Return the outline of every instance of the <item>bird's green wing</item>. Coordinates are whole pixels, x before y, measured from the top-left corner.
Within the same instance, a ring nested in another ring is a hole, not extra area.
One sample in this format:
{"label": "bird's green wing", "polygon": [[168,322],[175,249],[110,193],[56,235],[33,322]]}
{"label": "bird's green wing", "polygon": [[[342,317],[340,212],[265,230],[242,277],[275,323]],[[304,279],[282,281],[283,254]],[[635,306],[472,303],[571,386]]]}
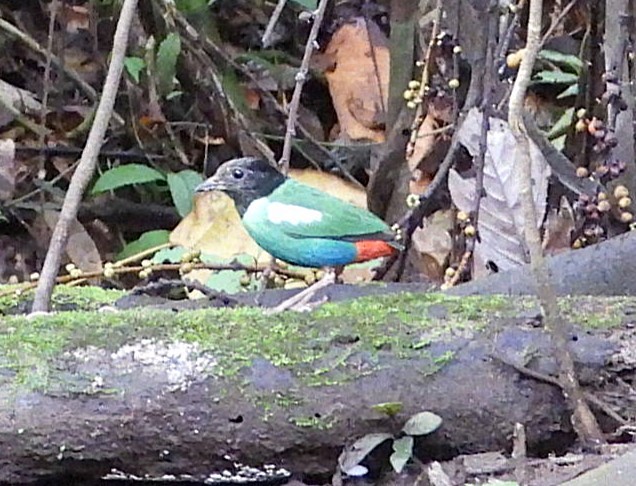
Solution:
{"label": "bird's green wing", "polygon": [[326,238],[349,239],[353,240],[366,235],[374,235],[381,239],[391,240],[393,236],[391,231],[387,224],[372,213],[307,185],[289,179],[268,196],[261,209],[261,217],[266,218],[267,222],[286,234],[300,238]]}

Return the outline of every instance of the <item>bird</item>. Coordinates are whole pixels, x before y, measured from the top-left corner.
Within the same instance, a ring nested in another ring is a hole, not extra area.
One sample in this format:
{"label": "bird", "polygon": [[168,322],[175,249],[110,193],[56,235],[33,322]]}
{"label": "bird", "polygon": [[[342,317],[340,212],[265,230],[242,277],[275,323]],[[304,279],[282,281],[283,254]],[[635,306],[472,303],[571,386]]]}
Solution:
{"label": "bird", "polygon": [[[398,236],[382,219],[365,209],[351,204],[327,193],[289,178],[265,160],[255,157],[242,157],[228,161],[221,165],[214,175],[196,187],[195,192],[222,191],[232,198],[246,231],[260,247],[278,260],[301,267],[335,269],[351,264],[391,256],[402,249]],[[329,277],[323,286],[335,282],[335,272]]]}

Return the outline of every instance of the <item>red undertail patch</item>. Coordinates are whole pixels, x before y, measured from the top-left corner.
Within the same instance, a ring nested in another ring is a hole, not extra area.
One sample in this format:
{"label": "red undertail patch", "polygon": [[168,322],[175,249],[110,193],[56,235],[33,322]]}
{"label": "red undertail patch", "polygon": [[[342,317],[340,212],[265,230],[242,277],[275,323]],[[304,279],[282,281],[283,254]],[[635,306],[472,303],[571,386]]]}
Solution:
{"label": "red undertail patch", "polygon": [[358,253],[354,262],[364,262],[378,258],[392,255],[397,250],[385,241],[377,240],[363,240],[363,241],[354,242]]}

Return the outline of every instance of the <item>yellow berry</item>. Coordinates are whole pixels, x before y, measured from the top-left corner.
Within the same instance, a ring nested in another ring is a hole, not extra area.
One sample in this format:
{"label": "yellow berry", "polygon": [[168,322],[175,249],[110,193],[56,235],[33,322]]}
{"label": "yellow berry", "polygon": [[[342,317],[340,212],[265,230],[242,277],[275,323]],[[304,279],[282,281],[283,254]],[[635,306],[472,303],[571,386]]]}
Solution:
{"label": "yellow berry", "polygon": [[633,220],[633,216],[632,213],[625,211],[626,212],[622,212],[620,216],[620,221],[624,223],[629,223]]}
{"label": "yellow berry", "polygon": [[449,87],[452,89],[456,89],[460,86],[460,82],[458,79],[454,78],[448,82]]}
{"label": "yellow berry", "polygon": [[251,278],[250,275],[246,274],[240,277],[240,285],[244,287],[245,287],[249,286],[251,282]]}
{"label": "yellow berry", "polygon": [[448,267],[445,271],[445,277],[449,278],[449,279],[454,277],[456,273],[456,270],[452,267]]}
{"label": "yellow berry", "polygon": [[577,118],[582,119],[586,116],[586,109],[584,108],[580,108],[576,113]]}
{"label": "yellow berry", "polygon": [[611,207],[611,204],[606,200],[600,200],[597,206],[598,211],[604,213],[610,211]]}
{"label": "yellow berry", "polygon": [[420,203],[420,199],[418,195],[416,194],[409,194],[406,199],[406,203],[409,208],[412,208],[417,207]]}
{"label": "yellow berry", "polygon": [[572,244],[572,249],[579,249],[583,247],[581,239],[577,238]]}
{"label": "yellow berry", "polygon": [[412,90],[415,90],[420,88],[421,84],[418,80],[411,80],[408,84],[408,88]]}
{"label": "yellow berry", "polygon": [[184,262],[180,267],[180,273],[182,274],[186,274],[192,271],[194,267],[194,265],[190,262]]}
{"label": "yellow berry", "polygon": [[576,169],[576,173],[577,177],[581,178],[585,178],[589,176],[589,172],[587,168],[585,167],[579,167]]}
{"label": "yellow berry", "polygon": [[597,196],[598,201],[608,200],[607,199],[608,197],[606,193],[604,192],[599,192]]}
{"label": "yellow berry", "polygon": [[412,90],[405,90],[403,94],[403,98],[408,101],[409,100],[410,100],[415,96],[415,92]]}
{"label": "yellow berry", "polygon": [[629,196],[629,190],[623,185],[617,185],[614,189],[613,193],[615,198],[618,199]]}
{"label": "yellow berry", "polygon": [[509,68],[514,69],[518,68],[522,60],[525,53],[525,48],[509,54],[506,58],[506,63]]}
{"label": "yellow berry", "polygon": [[109,279],[114,277],[115,276],[115,272],[112,266],[110,267],[105,267],[103,273],[104,277]]}
{"label": "yellow berry", "polygon": [[83,273],[81,269],[76,268],[72,270],[71,269],[70,276],[73,278],[80,278]]}
{"label": "yellow berry", "polygon": [[579,119],[576,123],[575,126],[575,131],[579,133],[587,132],[588,126],[584,119]]}
{"label": "yellow berry", "polygon": [[70,274],[76,267],[74,263],[67,263],[65,267],[66,271]]}
{"label": "yellow berry", "polygon": [[456,216],[458,221],[463,222],[464,222],[468,221],[470,216],[469,215],[467,212],[463,211],[459,211]]}
{"label": "yellow berry", "polygon": [[277,275],[274,279],[274,285],[276,288],[280,288],[284,287],[285,283],[285,280],[279,275]]}
{"label": "yellow berry", "polygon": [[104,267],[105,269],[112,268],[110,269],[114,268],[114,264],[111,262],[106,262],[104,263]]}
{"label": "yellow berry", "polygon": [[325,273],[323,270],[319,270],[315,272],[316,279],[320,280],[324,277]]}
{"label": "yellow berry", "polygon": [[41,275],[37,272],[32,272],[29,277],[31,281],[35,281],[39,280],[40,276]]}
{"label": "yellow berry", "polygon": [[193,258],[193,254],[191,252],[187,251],[181,256],[180,261],[183,263],[191,262]]}
{"label": "yellow berry", "polygon": [[11,275],[8,280],[8,283],[11,284],[18,284],[19,282],[19,278],[16,276],[18,275]]}
{"label": "yellow berry", "polygon": [[476,233],[476,230],[474,226],[472,225],[468,225],[464,230],[464,232],[465,236],[470,238],[475,237]]}
{"label": "yellow berry", "polygon": [[625,209],[631,205],[632,201],[630,197],[626,196],[621,198],[620,198],[618,202],[618,206],[622,209]]}
{"label": "yellow berry", "polygon": [[408,101],[407,104],[407,108],[411,109],[415,109],[417,108],[417,104],[413,101]]}
{"label": "yellow berry", "polygon": [[141,262],[141,266],[144,268],[148,268],[152,266],[152,262],[150,260],[146,259],[145,259]]}
{"label": "yellow berry", "polygon": [[145,270],[141,270],[138,275],[140,279],[146,279],[149,275],[149,271],[148,273],[147,269],[143,269]]}
{"label": "yellow berry", "polygon": [[453,49],[453,53],[456,54],[460,54],[462,53],[462,49],[461,46],[455,46]]}
{"label": "yellow berry", "polygon": [[305,282],[308,286],[313,285],[316,281],[316,276],[314,272],[310,272],[306,274],[304,278]]}

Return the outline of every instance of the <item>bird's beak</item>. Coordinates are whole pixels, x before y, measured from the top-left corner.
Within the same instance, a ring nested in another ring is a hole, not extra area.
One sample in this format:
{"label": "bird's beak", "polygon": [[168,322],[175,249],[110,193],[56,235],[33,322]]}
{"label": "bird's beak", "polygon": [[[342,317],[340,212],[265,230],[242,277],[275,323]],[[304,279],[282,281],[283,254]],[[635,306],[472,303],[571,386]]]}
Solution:
{"label": "bird's beak", "polygon": [[214,191],[218,190],[221,191],[227,189],[226,185],[220,180],[214,176],[209,178],[195,188],[195,193]]}

